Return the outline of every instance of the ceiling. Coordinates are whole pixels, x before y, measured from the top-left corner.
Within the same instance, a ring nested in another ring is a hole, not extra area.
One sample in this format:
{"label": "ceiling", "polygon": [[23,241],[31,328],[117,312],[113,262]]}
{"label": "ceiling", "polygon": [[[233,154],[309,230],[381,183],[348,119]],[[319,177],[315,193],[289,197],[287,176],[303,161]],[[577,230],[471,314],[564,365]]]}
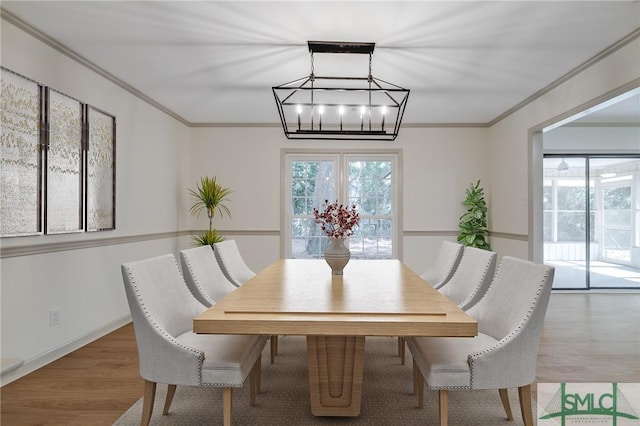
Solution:
{"label": "ceiling", "polygon": [[[307,40],[376,42],[372,65],[373,76],[411,89],[403,124],[489,124],[629,35],[640,30],[640,2],[636,1],[440,1],[350,1],[283,1],[70,1],[2,1],[1,8],[12,15],[111,75],[190,124],[279,123],[271,87],[308,75],[311,68]],[[368,61],[357,55],[315,54],[315,75],[368,75]],[[640,99],[637,95],[604,121],[623,121],[640,117]]]}

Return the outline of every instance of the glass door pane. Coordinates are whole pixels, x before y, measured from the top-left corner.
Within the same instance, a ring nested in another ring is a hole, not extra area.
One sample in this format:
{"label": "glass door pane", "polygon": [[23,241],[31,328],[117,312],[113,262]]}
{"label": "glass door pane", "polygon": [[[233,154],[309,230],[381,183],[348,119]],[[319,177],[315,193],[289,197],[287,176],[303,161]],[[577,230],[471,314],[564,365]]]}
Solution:
{"label": "glass door pane", "polygon": [[322,232],[319,225],[315,223],[313,212],[314,207],[320,209],[325,200],[332,202],[337,198],[336,183],[337,158],[311,159],[299,158],[291,158],[289,164],[290,206],[288,215],[290,254],[290,258],[321,258],[328,243],[327,239]]}
{"label": "glass door pane", "polygon": [[393,161],[389,159],[373,159],[351,158],[348,162],[348,199],[350,204],[357,204],[360,217],[360,222],[353,236],[349,238],[349,248],[353,258],[382,259],[393,258],[393,215],[394,211],[393,188]]}
{"label": "glass door pane", "polygon": [[587,212],[587,196],[592,191],[587,191],[586,178],[586,158],[573,158],[549,156],[545,156],[543,164],[544,188],[544,262],[556,268],[553,288],[582,289],[588,288],[586,270],[590,255],[587,251],[587,235],[593,236],[593,232],[590,228]]}
{"label": "glass door pane", "polygon": [[595,183],[593,188],[596,207],[594,223],[596,239],[590,266],[590,288],[640,288],[640,248],[639,227],[640,213],[638,195],[640,167],[640,158],[626,157],[590,158],[590,174]]}

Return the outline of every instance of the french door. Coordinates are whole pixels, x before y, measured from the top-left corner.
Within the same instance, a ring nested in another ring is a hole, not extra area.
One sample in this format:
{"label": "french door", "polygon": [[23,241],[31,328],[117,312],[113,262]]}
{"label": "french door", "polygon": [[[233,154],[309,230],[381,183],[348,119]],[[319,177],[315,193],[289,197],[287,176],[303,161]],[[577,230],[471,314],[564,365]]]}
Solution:
{"label": "french door", "polygon": [[285,193],[283,211],[286,212],[284,220],[284,246],[285,258],[321,258],[328,244],[328,240],[314,220],[313,208],[321,209],[325,200],[332,202],[337,200],[344,204],[355,204],[360,215],[360,222],[353,235],[347,240],[352,258],[383,259],[397,257],[398,223],[398,187],[397,154],[365,154],[357,153],[305,154],[285,154],[286,164],[286,172],[284,178],[284,187]]}

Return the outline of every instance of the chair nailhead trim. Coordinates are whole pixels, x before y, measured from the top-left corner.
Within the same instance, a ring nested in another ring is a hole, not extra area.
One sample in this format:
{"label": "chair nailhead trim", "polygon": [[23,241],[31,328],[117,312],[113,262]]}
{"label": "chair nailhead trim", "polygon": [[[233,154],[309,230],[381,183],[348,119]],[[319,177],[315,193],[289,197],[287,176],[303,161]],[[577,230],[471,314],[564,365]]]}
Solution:
{"label": "chair nailhead trim", "polygon": [[490,263],[485,265],[485,266],[481,279],[478,284],[474,289],[470,296],[467,297],[463,302],[458,305],[460,306],[464,306],[472,300],[473,298],[477,293],[482,285],[485,281],[489,269],[489,265],[492,262],[488,262]]}
{"label": "chair nailhead trim", "polygon": [[218,250],[217,252],[220,257],[224,266],[224,269],[231,279],[236,286],[241,286],[242,284],[234,274],[230,267],[228,266],[229,264],[225,257],[224,250]]}
{"label": "chair nailhead trim", "polygon": [[191,276],[197,288],[203,296],[204,297],[208,300],[210,300],[215,305],[215,301],[211,299],[207,293],[200,284],[200,283],[196,276],[197,274],[194,273],[192,266],[192,264],[189,258],[185,258],[187,265],[188,268],[191,273]]}
{"label": "chair nailhead trim", "polygon": [[[133,286],[134,291],[136,292],[137,298],[144,313],[156,330],[172,343],[179,347],[189,351],[197,355],[198,357],[198,372],[200,384],[202,386],[202,366],[204,358],[204,353],[184,345],[179,342],[158,324],[150,314],[145,304],[141,300],[141,295],[137,284],[129,268],[127,268],[127,273]],[[173,261],[176,268],[179,268],[174,257]],[[161,257],[157,257],[153,259],[158,259]]]}
{"label": "chair nailhead trim", "polygon": [[471,373],[471,388],[474,388],[473,377],[474,379],[473,369],[475,360],[484,354],[495,351],[500,347],[506,344],[519,334],[522,329],[528,322],[537,304],[543,287],[549,273],[546,271],[539,284],[536,292],[536,296],[530,306],[527,314],[513,331],[503,338],[492,347],[477,353],[469,355],[469,361]]}

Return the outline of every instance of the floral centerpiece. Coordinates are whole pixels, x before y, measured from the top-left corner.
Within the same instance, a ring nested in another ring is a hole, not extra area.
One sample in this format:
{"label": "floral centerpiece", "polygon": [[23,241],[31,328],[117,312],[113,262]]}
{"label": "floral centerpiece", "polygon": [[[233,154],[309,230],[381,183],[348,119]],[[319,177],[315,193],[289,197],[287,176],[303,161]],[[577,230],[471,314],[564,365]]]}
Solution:
{"label": "floral centerpiece", "polygon": [[330,243],[324,254],[325,259],[331,268],[333,275],[343,275],[343,269],[350,260],[350,250],[344,245],[345,238],[354,234],[354,228],[359,222],[360,218],[355,205],[346,206],[337,202],[330,203],[326,199],[323,205],[324,210],[320,211],[314,207],[313,211],[316,223],[320,225],[322,230],[329,238]]}
{"label": "floral centerpiece", "polygon": [[339,204],[337,200],[331,204],[326,199],[323,204],[324,209],[322,212],[315,208],[313,210],[315,221],[320,225],[323,232],[330,238],[334,238],[343,239],[354,234],[354,228],[359,222],[360,218],[355,204],[346,207],[342,204]]}

